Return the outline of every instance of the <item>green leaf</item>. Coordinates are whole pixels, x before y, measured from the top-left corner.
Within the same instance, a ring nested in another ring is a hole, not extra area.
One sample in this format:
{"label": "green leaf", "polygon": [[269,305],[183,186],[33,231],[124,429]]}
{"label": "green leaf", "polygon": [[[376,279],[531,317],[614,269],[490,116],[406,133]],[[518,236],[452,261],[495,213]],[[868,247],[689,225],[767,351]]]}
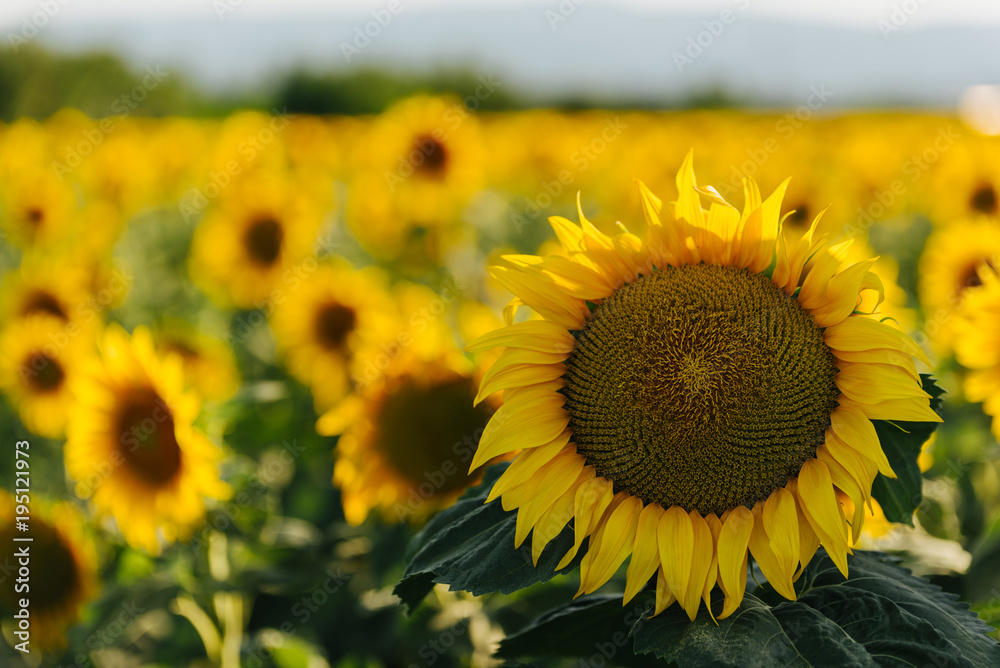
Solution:
{"label": "green leaf", "polygon": [[[573,545],[573,532],[569,526],[546,547],[535,568],[531,559],[530,537],[518,550],[514,548],[516,511],[504,511],[498,499],[488,504],[484,503],[495,481],[506,468],[505,463],[489,467],[481,484],[468,490],[455,505],[437,514],[413,540],[407,550],[409,562],[394,592],[410,610],[416,607],[437,583],[447,583],[451,590],[465,590],[477,595],[494,592],[511,593],[535,583],[547,581],[555,575],[555,566]],[[576,568],[586,551],[585,544],[564,572]]]}
{"label": "green leaf", "polygon": [[[887,519],[891,521],[913,525],[912,515],[922,501],[922,477],[917,461],[922,446],[934,432],[938,423],[872,420],[880,441],[891,467],[898,477],[894,480],[879,473],[873,484],[872,494],[880,505]],[[944,392],[929,374],[921,374],[923,390],[931,395],[930,407],[939,413]]]}
{"label": "green leaf", "polygon": [[[798,599],[771,606],[749,592],[737,612],[715,624],[703,608],[692,623],[676,605],[655,618],[639,620],[634,626],[635,651],[651,653],[684,668],[706,666],[1000,666],[1000,644],[985,634],[991,630],[954,596],[896,566],[890,556],[857,552],[849,559],[850,578],[845,580],[825,553],[819,551],[797,584]],[[722,595],[713,591],[713,610],[722,606]]]}
{"label": "green leaf", "polygon": [[[659,658],[675,662],[682,668],[701,666],[765,667],[778,666],[877,666],[867,652],[834,623],[809,607],[794,603],[783,603],[773,608],[751,594],[746,594],[739,609],[730,616],[715,623],[702,607],[693,623],[676,604],[656,618],[638,621],[632,630],[636,652],[652,653]],[[713,594],[713,608],[721,608],[722,597],[717,588]]]}
{"label": "green leaf", "polygon": [[653,658],[634,654],[632,647],[633,641],[629,634],[635,622],[647,616],[652,609],[654,596],[648,592],[637,597],[627,606],[623,606],[621,594],[586,596],[543,614],[524,628],[502,640],[496,654],[497,658],[542,657],[567,657],[591,659],[586,665],[604,665],[635,666],[658,665]]}

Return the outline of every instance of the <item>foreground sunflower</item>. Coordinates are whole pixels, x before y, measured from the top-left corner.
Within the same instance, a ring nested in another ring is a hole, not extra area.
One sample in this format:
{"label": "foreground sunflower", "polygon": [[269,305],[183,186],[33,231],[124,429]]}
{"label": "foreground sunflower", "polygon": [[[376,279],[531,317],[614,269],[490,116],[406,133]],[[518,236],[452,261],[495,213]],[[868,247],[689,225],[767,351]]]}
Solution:
{"label": "foreground sunflower", "polygon": [[[749,551],[772,586],[785,598],[795,599],[793,581],[821,544],[846,577],[850,531],[857,540],[875,474],[894,476],[870,419],[937,421],[910,355],[927,362],[923,352],[905,335],[876,318],[855,311],[862,290],[882,291],[868,261],[842,267],[849,242],[830,248],[815,233],[817,220],[795,245],[781,242],[779,211],[785,183],[763,203],[755,183],[747,181],[743,215],[711,190],[697,189],[690,153],[678,173],[674,223],[660,221],[661,201],[639,183],[647,230],[645,241],[628,232],[606,237],[580,214],[581,227],[559,217],[550,219],[567,256],[508,256],[509,266],[491,267],[491,273],[517,296],[505,312],[507,325],[474,341],[467,349],[474,352],[502,346],[507,348],[483,378],[478,401],[502,389],[505,401],[482,436],[472,469],[503,453],[523,450],[490,491],[506,510],[517,509],[516,546],[533,530],[533,559],[573,519],[576,541],[557,568],[566,567],[589,535],[589,550],[582,560],[580,593],[591,593],[607,581],[631,554],[623,600],[630,601],[655,574],[657,614],[677,600],[692,620],[717,583],[726,597],[720,617],[731,615],[743,599]],[[530,307],[543,319],[512,322],[520,304]],[[857,509],[848,519],[835,494],[841,489]],[[712,202],[704,210],[698,194]]]}
{"label": "foreground sunflower", "polygon": [[201,407],[194,393],[183,393],[183,363],[180,355],[157,357],[149,330],[138,327],[131,337],[117,325],[105,332],[99,359],[88,360],[73,388],[76,401],[69,418],[65,448],[67,475],[76,482],[76,494],[82,498],[92,497],[98,512],[113,516],[127,543],[158,554],[161,540],[168,542],[185,537],[205,513],[205,497],[223,498],[229,490],[219,478],[216,463],[222,453],[193,423]]}
{"label": "foreground sunflower", "polygon": [[97,554],[92,541],[85,531],[82,517],[72,504],[66,502],[40,506],[32,501],[28,532],[20,536],[30,538],[32,542],[15,542],[15,500],[5,491],[0,490],[0,563],[7,568],[19,562],[15,551],[29,544],[32,571],[46,575],[30,578],[28,591],[15,589],[16,577],[6,577],[0,580],[0,601],[12,610],[18,609],[20,599],[30,596],[31,647],[44,651],[66,648],[66,628],[79,619],[83,606],[95,596],[98,587]]}

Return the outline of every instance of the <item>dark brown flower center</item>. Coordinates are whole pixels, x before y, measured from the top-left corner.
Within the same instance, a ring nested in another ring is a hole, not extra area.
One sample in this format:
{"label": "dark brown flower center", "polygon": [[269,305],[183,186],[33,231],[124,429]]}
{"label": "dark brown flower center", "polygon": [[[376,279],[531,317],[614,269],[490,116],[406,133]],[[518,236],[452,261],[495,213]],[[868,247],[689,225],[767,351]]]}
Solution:
{"label": "dark brown flower center", "polygon": [[354,329],[356,325],[356,312],[350,308],[337,303],[328,303],[316,311],[314,323],[314,331],[317,342],[326,350],[340,350],[344,345],[348,336]]}
{"label": "dark brown flower center", "polygon": [[971,195],[969,201],[970,208],[974,211],[987,214],[995,214],[998,210],[998,206],[997,193],[991,184],[985,183],[979,186]]}
{"label": "dark brown flower center", "polygon": [[811,316],[766,277],[743,269],[708,265],[663,268],[622,287],[601,302],[577,336],[577,348],[566,364],[566,407],[578,452],[616,487],[649,502],[718,514],[739,505],[750,507],[793,478],[822,442],[838,397],[833,356]]}
{"label": "dark brown flower center", "polygon": [[446,171],[448,160],[448,150],[439,140],[430,135],[417,135],[413,143],[413,149],[420,157],[414,156],[417,169],[422,175],[433,177],[442,177]]}
{"label": "dark brown flower center", "polygon": [[175,425],[172,413],[157,393],[148,387],[132,391],[120,407],[115,426],[119,442],[119,449],[129,470],[144,481],[154,485],[161,485],[171,480],[181,468],[181,451],[176,438]]}
{"label": "dark brown flower center", "polygon": [[57,391],[62,385],[65,378],[64,370],[58,361],[43,352],[35,351],[30,354],[25,361],[22,375],[32,390],[37,393],[42,394]]}
{"label": "dark brown flower center", "polygon": [[34,290],[24,299],[21,309],[21,315],[28,315],[36,313],[47,313],[65,321],[68,320],[68,316],[59,300],[53,295],[47,291],[43,290]]}
{"label": "dark brown flower center", "polygon": [[265,217],[255,221],[247,228],[244,238],[245,247],[251,260],[261,266],[269,267],[277,261],[280,255],[284,238],[284,229],[278,221],[270,217]]}
{"label": "dark brown flower center", "polygon": [[407,378],[389,391],[383,399],[377,413],[374,443],[393,469],[416,487],[429,484],[437,495],[467,486],[471,479],[467,472],[470,458],[461,454],[474,452],[491,412],[483,405],[472,406],[476,392],[471,378],[457,377],[451,380],[429,384],[416,378]]}
{"label": "dark brown flower center", "polygon": [[[32,516],[28,524],[30,530],[18,536],[32,538],[31,542],[14,542],[13,528],[0,530],[0,565],[9,570],[7,577],[0,581],[0,596],[14,608],[18,599],[29,597],[32,612],[54,611],[73,601],[81,585],[81,575],[71,549],[61,534],[50,524],[39,517]],[[15,551],[25,545],[29,548],[30,561],[29,592],[17,592],[15,588],[19,564]]]}

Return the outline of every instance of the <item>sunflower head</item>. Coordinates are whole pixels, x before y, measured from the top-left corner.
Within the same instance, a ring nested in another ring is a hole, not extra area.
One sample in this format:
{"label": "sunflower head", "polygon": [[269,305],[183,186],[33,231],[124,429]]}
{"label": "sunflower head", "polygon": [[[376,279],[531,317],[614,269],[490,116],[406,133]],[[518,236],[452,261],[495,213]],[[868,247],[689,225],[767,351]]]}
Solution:
{"label": "sunflower head", "polygon": [[126,541],[156,554],[163,539],[168,542],[185,537],[205,513],[205,497],[224,498],[229,489],[219,478],[216,463],[222,453],[193,423],[201,407],[196,395],[184,391],[183,364],[180,355],[157,356],[149,330],[137,328],[131,337],[116,325],[107,330],[97,357],[89,361],[74,385],[75,404],[70,415],[65,448],[67,474],[76,482],[76,493],[83,498],[91,498],[100,513],[114,517]]}
{"label": "sunflower head", "polygon": [[[83,606],[95,596],[98,585],[96,548],[85,529],[83,520],[76,508],[70,503],[32,503],[28,532],[16,535],[31,538],[31,543],[14,542],[15,501],[6,492],[0,491],[0,562],[6,566],[17,563],[15,552],[20,546],[29,545],[33,573],[44,573],[50,576],[32,578],[30,584],[31,643],[44,651],[66,648],[66,628],[78,620]],[[0,584],[0,600],[11,609],[18,608],[18,600],[25,595],[15,591],[15,577],[6,577]]]}
{"label": "sunflower head", "polygon": [[0,385],[17,407],[23,422],[33,432],[52,438],[61,437],[64,433],[67,413],[72,404],[71,381],[80,359],[90,352],[86,338],[78,331],[72,335],[67,331],[62,320],[45,312],[40,312],[31,316],[10,321],[0,332]]}
{"label": "sunflower head", "polygon": [[[480,476],[468,473],[468,463],[492,411],[493,404],[472,406],[477,387],[473,366],[450,343],[438,345],[438,355],[417,354],[409,349],[387,363],[380,374],[359,384],[357,394],[349,396],[321,417],[316,428],[323,435],[339,435],[335,451],[334,483],[340,488],[346,520],[355,525],[363,522],[371,510],[378,509],[386,522],[421,521],[437,510],[449,505]],[[367,352],[383,349],[376,345]]]}
{"label": "sunflower head", "polygon": [[[581,564],[581,594],[603,585],[631,554],[624,597],[629,601],[655,574],[658,612],[677,600],[692,619],[717,584],[725,594],[724,617],[742,601],[749,553],[779,594],[794,600],[793,581],[822,544],[845,576],[851,539],[857,540],[876,473],[893,474],[870,419],[937,420],[911,358],[927,359],[913,341],[872,314],[858,311],[864,292],[872,291],[877,309],[884,290],[869,261],[846,263],[850,242],[830,247],[817,232],[818,216],[802,236],[789,242],[781,230],[780,207],[787,181],[763,201],[753,181],[745,181],[745,207],[739,212],[712,189],[697,188],[690,153],[678,175],[673,221],[664,221],[662,201],[638,184],[647,227],[645,240],[625,231],[608,237],[580,214],[580,226],[561,218],[550,219],[564,251],[551,257],[511,256],[490,272],[517,296],[505,313],[506,326],[471,343],[469,351],[506,347],[483,380],[478,399],[503,390],[504,402],[484,433],[472,467],[518,449],[521,453],[493,487],[489,499],[501,497],[504,509],[517,509],[517,546],[531,533],[534,559],[572,518],[576,542],[561,562],[568,565],[588,535],[590,547]],[[514,320],[520,305],[529,306],[541,319]],[[838,491],[854,502],[850,518],[836,498]]]}

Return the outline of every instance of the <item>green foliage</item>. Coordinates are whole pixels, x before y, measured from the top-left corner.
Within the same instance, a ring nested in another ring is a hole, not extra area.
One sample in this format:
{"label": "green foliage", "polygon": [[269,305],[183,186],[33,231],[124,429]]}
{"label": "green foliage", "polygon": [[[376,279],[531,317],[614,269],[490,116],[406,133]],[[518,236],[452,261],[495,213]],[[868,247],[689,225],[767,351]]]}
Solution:
{"label": "green foliage", "polygon": [[[828,557],[820,551],[797,584],[798,601],[785,601],[765,587],[746,595],[738,611],[726,619],[714,621],[703,608],[692,623],[676,604],[657,617],[649,618],[652,607],[650,591],[623,609],[619,595],[588,596],[546,613],[501,643],[499,657],[555,656],[580,658],[601,656],[616,665],[643,665],[631,655],[651,655],[684,668],[707,666],[979,666],[1000,665],[1000,646],[985,635],[990,629],[953,596],[897,567],[891,558],[877,553],[857,553],[849,559],[850,578],[845,580]],[[722,595],[715,590],[712,609],[721,609]]]}
{"label": "green foliage", "polygon": [[[516,511],[503,511],[499,499],[488,504],[484,503],[493,484],[506,468],[506,463],[488,468],[482,482],[465,493],[455,505],[436,515],[415,538],[408,549],[408,565],[394,592],[411,611],[415,608],[432,589],[434,583],[447,583],[452,590],[464,590],[477,595],[495,592],[510,593],[536,583],[548,581],[556,574],[555,567],[573,543],[572,529],[568,527],[548,545],[540,557],[537,567],[532,564],[530,539],[518,549],[514,548]],[[584,546],[565,571],[575,569],[586,550]]]}
{"label": "green foliage", "polygon": [[[0,120],[11,121],[20,117],[45,118],[65,107],[77,108],[94,119],[126,113],[157,116],[190,113],[195,110],[196,99],[191,88],[178,73],[163,69],[160,79],[149,79],[150,86],[143,87],[144,71],[133,71],[116,55],[102,52],[71,55],[54,53],[28,44],[17,49],[0,49]],[[144,91],[134,99],[122,100],[122,96],[128,96],[137,86]]]}
{"label": "green foliage", "polygon": [[469,72],[441,72],[428,75],[415,75],[372,69],[362,69],[357,71],[326,73],[298,71],[289,75],[278,88],[276,105],[293,113],[328,114],[373,114],[382,111],[398,100],[420,93],[440,94],[449,93],[464,99],[471,97],[470,108],[495,111],[516,108],[515,95],[501,88],[490,92],[488,96],[476,96],[476,89],[484,90],[477,75]]}
{"label": "green foliage", "polygon": [[[923,479],[917,461],[922,445],[932,436],[938,423],[872,420],[890,465],[898,477],[894,480],[879,473],[873,484],[872,494],[881,506],[887,519],[891,521],[913,525],[913,513],[921,504]],[[921,374],[923,390],[931,395],[931,408],[940,412],[943,401],[940,397],[945,393],[929,374]]]}

